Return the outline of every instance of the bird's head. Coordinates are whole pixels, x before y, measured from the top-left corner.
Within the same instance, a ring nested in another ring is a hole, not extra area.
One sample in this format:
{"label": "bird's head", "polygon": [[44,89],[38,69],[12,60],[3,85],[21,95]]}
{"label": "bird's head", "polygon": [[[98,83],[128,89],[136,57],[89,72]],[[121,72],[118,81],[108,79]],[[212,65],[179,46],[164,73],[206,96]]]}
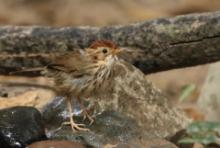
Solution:
{"label": "bird's head", "polygon": [[117,57],[117,54],[122,51],[121,50],[116,44],[111,41],[107,40],[96,40],[98,41],[94,41],[89,47],[89,48],[86,49],[86,51],[91,58],[96,61],[96,60],[99,61],[105,61],[106,59],[113,58]]}

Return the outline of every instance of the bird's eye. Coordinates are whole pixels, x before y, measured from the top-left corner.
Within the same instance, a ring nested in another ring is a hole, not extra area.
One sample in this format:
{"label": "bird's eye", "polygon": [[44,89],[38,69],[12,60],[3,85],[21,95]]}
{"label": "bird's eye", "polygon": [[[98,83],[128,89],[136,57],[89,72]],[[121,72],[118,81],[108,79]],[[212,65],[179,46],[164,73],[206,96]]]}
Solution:
{"label": "bird's eye", "polygon": [[105,48],[103,48],[102,51],[104,54],[108,52],[109,51]]}

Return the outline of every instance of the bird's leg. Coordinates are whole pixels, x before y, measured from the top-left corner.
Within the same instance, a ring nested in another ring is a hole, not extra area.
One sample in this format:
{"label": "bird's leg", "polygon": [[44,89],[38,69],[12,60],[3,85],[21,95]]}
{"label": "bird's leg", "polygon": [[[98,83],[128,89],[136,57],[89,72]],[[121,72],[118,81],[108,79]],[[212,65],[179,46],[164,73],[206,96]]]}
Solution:
{"label": "bird's leg", "polygon": [[78,102],[82,110],[83,115],[83,119],[84,121],[87,117],[88,118],[90,122],[90,126],[94,121],[94,120],[92,116],[90,116],[88,112],[83,103],[79,97],[77,97]]}
{"label": "bird's leg", "polygon": [[76,130],[81,131],[89,131],[89,129],[85,128],[82,127],[86,125],[82,124],[78,124],[74,122],[72,115],[73,111],[72,112],[71,97],[67,97],[66,99],[67,103],[67,107],[69,114],[70,122],[64,122],[63,125],[69,125],[70,124],[73,131],[75,132]]}

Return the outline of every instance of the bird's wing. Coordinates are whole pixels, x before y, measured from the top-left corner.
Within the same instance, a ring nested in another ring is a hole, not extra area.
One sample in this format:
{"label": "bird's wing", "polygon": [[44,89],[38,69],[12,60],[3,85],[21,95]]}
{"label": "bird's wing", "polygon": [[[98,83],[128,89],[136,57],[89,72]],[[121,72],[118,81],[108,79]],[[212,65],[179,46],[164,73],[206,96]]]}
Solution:
{"label": "bird's wing", "polygon": [[54,70],[67,73],[71,73],[73,76],[78,77],[79,77],[86,74],[86,72],[85,67],[89,65],[89,61],[87,57],[84,56],[86,55],[79,53],[81,52],[74,51],[76,52],[72,52],[56,57],[53,63],[49,64],[47,67],[47,69],[52,70]]}

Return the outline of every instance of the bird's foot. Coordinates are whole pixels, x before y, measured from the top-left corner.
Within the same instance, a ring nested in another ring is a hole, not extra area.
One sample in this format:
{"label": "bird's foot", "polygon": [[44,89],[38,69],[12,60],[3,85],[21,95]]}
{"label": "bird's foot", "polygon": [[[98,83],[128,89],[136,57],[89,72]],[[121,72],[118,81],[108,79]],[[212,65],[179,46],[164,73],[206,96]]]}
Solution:
{"label": "bird's foot", "polygon": [[71,125],[72,130],[73,132],[80,131],[91,131],[87,128],[83,128],[85,127],[85,124],[78,124],[76,123],[72,120],[68,121],[70,122],[63,122],[62,125]]}
{"label": "bird's foot", "polygon": [[85,108],[82,112],[83,114],[83,121],[87,118],[88,118],[90,122],[89,125],[90,125],[94,122],[94,118],[91,116],[89,114]]}

